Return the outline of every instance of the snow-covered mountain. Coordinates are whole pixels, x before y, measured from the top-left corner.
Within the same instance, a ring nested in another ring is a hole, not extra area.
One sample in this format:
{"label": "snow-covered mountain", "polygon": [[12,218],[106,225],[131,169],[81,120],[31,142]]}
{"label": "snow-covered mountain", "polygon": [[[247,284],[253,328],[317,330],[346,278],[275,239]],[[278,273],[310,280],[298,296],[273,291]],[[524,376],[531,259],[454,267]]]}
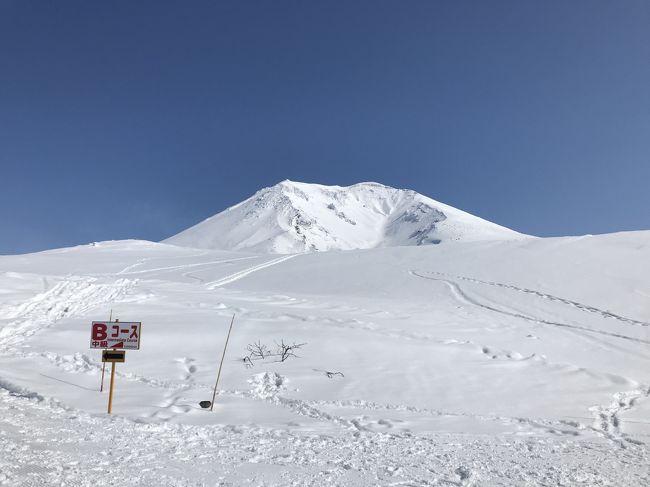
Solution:
{"label": "snow-covered mountain", "polygon": [[456,241],[507,240],[522,238],[526,236],[439,202],[410,190],[397,189],[375,183],[361,183],[346,187],[302,183],[286,180],[272,187],[262,189],[246,200],[166,240],[165,243],[190,247],[229,250],[244,250],[267,253],[292,253],[308,251],[345,250],[398,246],[414,246]]}

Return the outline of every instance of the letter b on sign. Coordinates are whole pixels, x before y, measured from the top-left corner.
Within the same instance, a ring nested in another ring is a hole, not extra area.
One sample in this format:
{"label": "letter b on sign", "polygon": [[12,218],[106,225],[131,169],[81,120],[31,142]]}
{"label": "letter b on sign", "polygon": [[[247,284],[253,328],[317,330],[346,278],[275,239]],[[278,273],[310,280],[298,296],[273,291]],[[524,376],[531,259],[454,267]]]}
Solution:
{"label": "letter b on sign", "polygon": [[107,336],[107,327],[105,324],[101,323],[94,323],[92,327],[92,340],[106,340]]}

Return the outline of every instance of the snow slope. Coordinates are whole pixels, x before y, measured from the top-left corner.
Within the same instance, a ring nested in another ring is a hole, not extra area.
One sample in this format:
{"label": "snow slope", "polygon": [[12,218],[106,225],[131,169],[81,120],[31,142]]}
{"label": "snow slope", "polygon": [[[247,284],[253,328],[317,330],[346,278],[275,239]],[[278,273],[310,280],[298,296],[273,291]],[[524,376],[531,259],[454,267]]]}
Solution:
{"label": "snow slope", "polygon": [[409,190],[401,190],[375,183],[362,183],[347,187],[300,183],[286,180],[270,188],[264,188],[248,199],[166,240],[165,243],[197,248],[252,251],[266,253],[294,253],[308,251],[344,250],[407,245],[423,245],[454,241],[468,241],[522,238],[526,236],[484,220]]}
{"label": "snow slope", "polygon": [[[141,241],[107,242],[28,255],[0,257],[0,485],[368,485],[649,485],[650,394],[650,231],[587,237],[460,242],[453,245],[419,246],[279,256],[187,248]],[[125,364],[118,364],[113,417],[105,415],[107,395],[98,391],[101,373],[100,352],[88,350],[90,321],[107,318],[111,310],[116,318],[143,321],[142,350],[128,352]],[[247,345],[259,342],[273,349],[279,341],[305,343],[295,357],[280,363],[273,357],[244,365]],[[210,398],[231,314],[236,315],[214,413],[200,409],[197,402]]]}

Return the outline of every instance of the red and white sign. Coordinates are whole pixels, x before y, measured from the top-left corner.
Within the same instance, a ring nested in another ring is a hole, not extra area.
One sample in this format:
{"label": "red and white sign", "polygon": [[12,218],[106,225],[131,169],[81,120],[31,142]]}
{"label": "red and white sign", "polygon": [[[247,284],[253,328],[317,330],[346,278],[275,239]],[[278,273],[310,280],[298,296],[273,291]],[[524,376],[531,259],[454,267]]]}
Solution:
{"label": "red and white sign", "polygon": [[140,342],[141,322],[121,322],[99,321],[92,321],[90,345],[90,349],[125,349],[138,350],[140,347]]}

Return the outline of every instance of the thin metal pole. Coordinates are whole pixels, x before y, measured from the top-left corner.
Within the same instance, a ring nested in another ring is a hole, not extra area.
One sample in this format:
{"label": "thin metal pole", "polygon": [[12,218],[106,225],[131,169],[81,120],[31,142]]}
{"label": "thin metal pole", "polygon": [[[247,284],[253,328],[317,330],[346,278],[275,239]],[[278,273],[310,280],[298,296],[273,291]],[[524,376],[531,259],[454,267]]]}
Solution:
{"label": "thin metal pole", "polygon": [[[104,379],[105,369],[106,362],[103,362],[102,369],[101,383],[100,388],[100,392],[103,392]],[[109,318],[109,323],[112,319],[112,310],[111,308]]]}
{"label": "thin metal pole", "polygon": [[100,388],[100,392],[103,392],[104,379],[105,369],[106,362],[103,362],[102,369],[101,384]]}
{"label": "thin metal pole", "polygon": [[235,314],[233,314],[229,329],[222,356],[218,371],[217,377],[210,407],[210,411],[214,410],[213,409],[214,403],[217,391],[218,384],[225,355],[229,339],[235,318]]}

